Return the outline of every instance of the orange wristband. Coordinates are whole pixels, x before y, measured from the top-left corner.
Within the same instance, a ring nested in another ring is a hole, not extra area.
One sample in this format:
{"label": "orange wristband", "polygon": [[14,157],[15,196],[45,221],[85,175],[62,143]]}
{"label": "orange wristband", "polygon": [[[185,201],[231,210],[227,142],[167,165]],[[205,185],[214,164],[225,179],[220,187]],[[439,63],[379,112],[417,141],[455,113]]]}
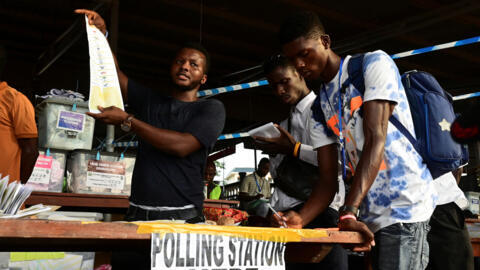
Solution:
{"label": "orange wristband", "polygon": [[294,149],[293,154],[294,157],[298,157],[299,153],[300,146],[301,144],[300,142],[296,142]]}

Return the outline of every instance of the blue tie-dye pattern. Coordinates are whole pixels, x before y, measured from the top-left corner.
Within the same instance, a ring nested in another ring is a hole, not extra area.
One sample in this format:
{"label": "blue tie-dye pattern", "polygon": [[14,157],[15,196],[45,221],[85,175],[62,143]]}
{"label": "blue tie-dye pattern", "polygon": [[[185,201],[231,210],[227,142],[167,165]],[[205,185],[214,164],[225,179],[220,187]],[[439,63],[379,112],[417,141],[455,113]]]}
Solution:
{"label": "blue tie-dye pattern", "polygon": [[401,80],[401,76],[399,75],[397,75],[397,83],[398,89],[403,89],[404,87]]}
{"label": "blue tie-dye pattern", "polygon": [[391,202],[390,198],[384,195],[385,194],[380,194],[374,201],[375,204],[379,206],[388,207],[391,203]]}
{"label": "blue tie-dye pattern", "polygon": [[406,164],[405,164],[400,160],[402,159],[397,159],[398,161],[397,165],[393,167],[390,168],[387,172],[388,177],[391,179],[404,177],[406,173],[405,166],[406,168]]}
{"label": "blue tie-dye pattern", "polygon": [[399,100],[399,97],[397,92],[391,92],[389,96],[390,100],[394,100],[395,101]]}
{"label": "blue tie-dye pattern", "polygon": [[392,180],[390,185],[392,189],[397,188],[395,189],[401,190],[405,190],[407,188],[407,184],[406,181],[402,180]]}
{"label": "blue tie-dye pattern", "polygon": [[390,146],[392,142],[399,140],[402,135],[400,132],[395,130],[387,135],[386,142],[385,146],[388,147]]}
{"label": "blue tie-dye pattern", "polygon": [[368,213],[370,213],[370,204],[371,206],[369,195],[368,193],[367,196],[364,197],[363,202],[360,207],[361,211],[361,219],[364,220],[368,218]]}
{"label": "blue tie-dye pattern", "polygon": [[415,161],[417,165],[417,167],[421,168],[421,167],[425,166],[425,164],[422,158],[418,156],[417,157]]}
{"label": "blue tie-dye pattern", "polygon": [[412,213],[411,215],[412,207],[413,206],[407,206],[409,207],[396,208],[392,208],[391,212],[391,216],[397,218],[401,220],[408,220],[412,218]]}
{"label": "blue tie-dye pattern", "polygon": [[390,200],[392,200],[392,201],[396,199],[400,196],[400,193],[398,192],[396,192],[390,195]]}
{"label": "blue tie-dye pattern", "polygon": [[432,177],[429,171],[428,170],[424,170],[421,176],[422,180],[426,180],[429,181]]}
{"label": "blue tie-dye pattern", "polygon": [[388,60],[390,63],[390,68],[399,75],[398,77],[400,77],[398,70],[397,66],[396,65],[393,60],[389,57],[388,56]]}
{"label": "blue tie-dye pattern", "polygon": [[399,109],[400,107],[401,111],[404,111],[408,109],[408,106],[406,102],[402,100],[399,104]]}
{"label": "blue tie-dye pattern", "polygon": [[393,187],[398,186],[400,185],[400,181],[396,180],[392,180],[391,182],[391,186]]}
{"label": "blue tie-dye pattern", "polygon": [[[408,141],[396,128],[389,124],[385,147],[385,161],[388,169],[379,172],[361,206],[362,213],[361,218],[368,225],[379,226],[386,223],[397,222],[406,222],[412,219],[418,220],[418,216],[425,213],[430,215],[433,210],[435,204],[429,188],[425,188],[423,193],[414,192],[413,187],[418,189],[421,181],[424,184],[431,182],[431,177],[429,173],[418,154]],[[386,99],[391,99],[397,103],[393,115],[399,119],[413,134],[413,124],[407,100],[398,70],[392,59],[386,54],[382,52],[376,52],[365,55],[363,70],[371,69],[380,72],[390,72],[394,71],[397,76],[389,76],[391,81],[379,80],[377,86],[375,79],[371,80],[368,89],[370,99]],[[326,119],[330,119],[336,112],[338,108],[338,75],[331,82],[327,84],[325,89],[330,101],[330,105],[323,92],[320,106],[325,114]],[[344,126],[353,121],[362,121],[361,114],[350,112],[350,99],[361,94],[352,85],[346,89],[345,97],[347,97],[343,121]],[[394,205],[408,205],[408,207],[394,207]],[[354,135],[356,139],[364,134],[363,133]],[[370,78],[378,78],[377,73]],[[367,81],[368,74],[364,74]],[[380,66],[382,71],[378,70]]]}
{"label": "blue tie-dye pattern", "polygon": [[412,151],[412,147],[409,143],[409,145],[407,145],[406,150],[408,152]]}
{"label": "blue tie-dye pattern", "polygon": [[382,56],[382,54],[378,54],[372,53],[374,54],[368,54],[364,57],[363,70],[363,74],[367,70],[370,65],[376,62],[381,60]]}

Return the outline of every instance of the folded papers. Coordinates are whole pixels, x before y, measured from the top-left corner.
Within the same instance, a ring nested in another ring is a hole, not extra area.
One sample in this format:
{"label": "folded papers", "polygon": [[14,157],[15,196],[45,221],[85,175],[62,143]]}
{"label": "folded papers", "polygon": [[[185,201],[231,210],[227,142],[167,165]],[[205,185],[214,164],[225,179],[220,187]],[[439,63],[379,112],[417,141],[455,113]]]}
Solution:
{"label": "folded papers", "polygon": [[0,218],[17,218],[34,214],[41,212],[50,210],[50,208],[46,206],[40,205],[35,205],[26,209],[20,210],[20,208],[31,194],[33,190],[31,187],[24,185],[17,181],[9,183],[9,175],[0,180]]}

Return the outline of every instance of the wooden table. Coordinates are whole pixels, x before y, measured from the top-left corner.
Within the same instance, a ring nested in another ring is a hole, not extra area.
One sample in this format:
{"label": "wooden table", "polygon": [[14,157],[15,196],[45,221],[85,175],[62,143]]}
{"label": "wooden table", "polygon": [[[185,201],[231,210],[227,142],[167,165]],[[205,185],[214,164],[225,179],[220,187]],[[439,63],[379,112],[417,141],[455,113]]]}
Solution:
{"label": "wooden table", "polygon": [[[82,224],[81,222],[69,221],[51,221],[22,219],[16,220],[0,220],[0,251],[98,251],[143,250],[148,251],[150,247],[151,234],[137,234],[138,226],[132,223],[118,222],[109,222]],[[301,242],[297,242],[287,243],[286,256],[286,261],[305,262],[310,262],[315,261],[319,252],[325,249],[325,245],[328,246],[333,243],[361,243],[364,239],[358,232],[351,232],[327,231],[328,237],[302,239]]]}
{"label": "wooden table", "polygon": [[473,250],[474,256],[476,257],[480,257],[480,237],[476,236],[478,235],[472,231],[470,226],[474,226],[475,223],[478,226],[480,226],[480,220],[478,219],[465,219],[465,221],[467,224],[467,228],[469,228],[470,239]]}
{"label": "wooden table", "polygon": [[107,208],[120,208],[127,209],[129,206],[129,196],[123,195],[107,195],[89,194],[67,193],[44,192],[34,191],[27,200],[25,204],[28,205],[32,205],[41,203],[45,205],[69,206],[74,207],[84,207]]}
{"label": "wooden table", "polygon": [[[27,200],[25,204],[28,206],[41,203],[45,205],[55,205],[64,207],[83,208],[92,208],[93,211],[100,209],[100,212],[125,212],[129,205],[129,197],[125,195],[107,195],[89,194],[67,193],[44,192],[34,191]],[[229,208],[236,205],[239,205],[240,201],[214,200],[207,199],[203,202],[205,207]]]}
{"label": "wooden table", "polygon": [[230,208],[234,206],[239,206],[240,202],[240,201],[223,200],[219,200],[205,199],[204,202],[204,207],[211,207],[226,208]]}
{"label": "wooden table", "polygon": [[471,238],[471,243],[473,251],[474,257],[480,257],[480,238]]}

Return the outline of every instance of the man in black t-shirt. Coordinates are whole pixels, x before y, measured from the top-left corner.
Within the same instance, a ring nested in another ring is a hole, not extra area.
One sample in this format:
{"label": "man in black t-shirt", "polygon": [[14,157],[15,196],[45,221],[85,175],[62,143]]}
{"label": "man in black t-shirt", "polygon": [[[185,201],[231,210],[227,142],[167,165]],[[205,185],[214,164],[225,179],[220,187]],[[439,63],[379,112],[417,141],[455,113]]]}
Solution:
{"label": "man in black t-shirt", "polygon": [[[116,107],[103,108],[99,106],[100,114],[88,114],[108,124],[120,125],[123,130],[135,132],[140,138],[136,162],[133,174],[129,209],[125,220],[156,220],[161,219],[192,220],[201,215],[204,197],[203,192],[203,179],[206,160],[208,153],[212,148],[223,128],[225,119],[225,109],[220,101],[212,99],[197,100],[197,92],[207,79],[209,56],[205,49],[198,44],[188,44],[179,50],[173,61],[170,74],[173,81],[170,97],[151,90],[126,77],[116,62],[117,71],[123,98],[137,114],[131,115]],[[74,12],[87,15],[90,24],[95,25],[101,32],[106,33],[105,23],[98,13],[88,10],[77,10]]]}

